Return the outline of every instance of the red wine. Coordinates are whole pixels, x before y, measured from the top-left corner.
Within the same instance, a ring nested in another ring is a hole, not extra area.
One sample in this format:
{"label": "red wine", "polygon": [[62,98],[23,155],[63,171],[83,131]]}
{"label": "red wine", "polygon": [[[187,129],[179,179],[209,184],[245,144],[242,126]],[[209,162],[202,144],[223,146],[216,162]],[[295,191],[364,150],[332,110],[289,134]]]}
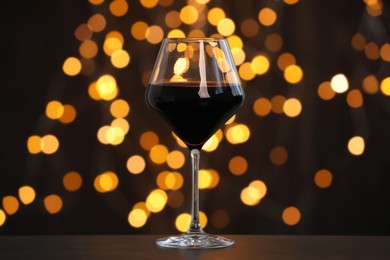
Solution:
{"label": "red wine", "polygon": [[207,93],[202,95],[199,94],[199,84],[174,83],[158,84],[149,85],[146,95],[147,103],[149,107],[160,115],[170,125],[172,129],[179,138],[186,143],[189,149],[200,149],[207,140],[228,120],[241,108],[244,100],[244,96],[239,87],[235,85],[222,85],[208,84],[206,89]]}

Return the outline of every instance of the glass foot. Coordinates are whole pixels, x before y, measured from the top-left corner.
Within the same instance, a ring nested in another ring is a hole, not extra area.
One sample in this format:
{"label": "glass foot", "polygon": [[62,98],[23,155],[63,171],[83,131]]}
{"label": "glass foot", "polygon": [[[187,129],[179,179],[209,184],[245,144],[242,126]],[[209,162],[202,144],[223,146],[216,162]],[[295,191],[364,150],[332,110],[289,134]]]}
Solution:
{"label": "glass foot", "polygon": [[234,241],[230,239],[218,236],[213,235],[201,234],[192,234],[187,233],[178,236],[174,236],[163,238],[156,240],[156,244],[161,247],[173,248],[186,249],[197,249],[218,248],[222,248],[232,246],[234,243]]}

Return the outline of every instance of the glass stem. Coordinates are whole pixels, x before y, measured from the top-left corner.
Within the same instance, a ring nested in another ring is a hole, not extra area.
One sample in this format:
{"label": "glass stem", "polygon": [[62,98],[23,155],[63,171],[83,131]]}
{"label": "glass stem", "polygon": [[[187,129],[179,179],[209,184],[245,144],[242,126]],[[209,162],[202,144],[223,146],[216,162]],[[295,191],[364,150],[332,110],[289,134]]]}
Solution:
{"label": "glass stem", "polygon": [[197,149],[191,149],[192,167],[192,200],[191,217],[191,221],[187,234],[202,234],[204,233],[200,225],[199,216],[199,189],[198,185],[199,181],[199,167],[200,151]]}

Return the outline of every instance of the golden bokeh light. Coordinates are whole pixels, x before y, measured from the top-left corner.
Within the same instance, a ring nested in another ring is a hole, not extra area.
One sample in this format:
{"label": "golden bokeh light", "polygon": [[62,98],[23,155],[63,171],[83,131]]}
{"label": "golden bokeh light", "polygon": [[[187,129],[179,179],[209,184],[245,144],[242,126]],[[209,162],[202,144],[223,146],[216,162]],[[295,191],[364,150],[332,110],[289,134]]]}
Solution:
{"label": "golden bokeh light", "polygon": [[116,50],[112,53],[111,58],[111,62],[115,68],[125,68],[130,62],[130,56],[128,52],[124,50],[120,49],[121,50]]}
{"label": "golden bokeh light", "polygon": [[215,8],[210,9],[207,15],[207,19],[211,25],[217,26],[220,21],[226,17],[224,10],[218,7],[213,7]]}
{"label": "golden bokeh light", "polygon": [[292,5],[298,3],[299,0],[283,0],[283,2],[289,5]]}
{"label": "golden bokeh light", "polygon": [[261,116],[265,116],[269,114],[271,110],[272,106],[270,101],[266,98],[257,98],[253,105],[253,109],[256,115]]}
{"label": "golden bokeh light", "polygon": [[165,189],[173,190],[177,190],[181,188],[184,182],[183,176],[180,173],[176,172],[165,172],[163,182],[164,180],[164,185]]}
{"label": "golden bokeh light", "polygon": [[153,146],[150,150],[149,156],[153,163],[158,164],[162,164],[166,162],[168,154],[169,153],[167,147],[161,144],[156,144],[158,145]]}
{"label": "golden bokeh light", "polygon": [[258,23],[255,19],[249,18],[247,18],[241,23],[240,30],[245,37],[251,38],[255,37],[258,33],[259,31],[259,27]]}
{"label": "golden bokeh light", "polygon": [[247,170],[248,169],[248,165],[247,161],[244,157],[240,156],[236,156],[232,158],[231,158],[229,162],[228,167],[231,173],[235,175],[240,175],[244,174]]}
{"label": "golden bokeh light", "polygon": [[182,30],[178,29],[174,29],[172,30],[168,33],[167,38],[182,38],[186,37],[185,33]]}
{"label": "golden bokeh light", "polygon": [[180,19],[180,13],[177,11],[173,10],[168,12],[167,13],[165,16],[165,22],[168,27],[173,28],[178,28],[181,24],[182,23]]}
{"label": "golden bokeh light", "polygon": [[388,78],[384,78],[381,82],[380,85],[380,89],[383,94],[387,96],[390,96],[390,77],[386,77]]}
{"label": "golden bokeh light", "polygon": [[130,129],[130,125],[126,119],[120,118],[115,118],[111,123],[111,127],[115,128],[114,129],[119,128],[123,131],[120,132],[124,134],[122,135],[126,135]]}
{"label": "golden bokeh light", "polygon": [[248,81],[253,79],[256,75],[256,74],[253,67],[251,63],[247,62],[244,62],[239,68],[239,76],[244,80]]}
{"label": "golden bokeh light", "polygon": [[360,33],[356,33],[352,38],[351,40],[351,44],[353,48],[357,51],[361,51],[365,49],[366,44],[366,40],[364,36]]}
{"label": "golden bokeh light", "polygon": [[60,196],[59,196],[55,194],[53,194],[46,196],[44,199],[44,205],[47,211],[51,214],[55,214],[59,212],[62,208],[63,206],[63,202]]}
{"label": "golden bokeh light", "polygon": [[250,137],[250,131],[249,127],[244,124],[235,124],[237,125],[233,125],[227,128],[225,135],[228,142],[232,144],[236,144],[245,143]]}
{"label": "golden bokeh light", "polygon": [[106,38],[103,44],[103,49],[106,54],[106,55],[111,56],[115,51],[120,50],[121,50],[123,46],[123,42],[119,38],[110,36]]}
{"label": "golden bokeh light", "polygon": [[98,51],[98,48],[97,43],[91,40],[86,40],[82,42],[79,48],[79,52],[81,56],[87,59],[89,59],[93,58],[97,55]]}
{"label": "golden bokeh light", "polygon": [[143,227],[146,223],[148,218],[147,214],[144,210],[137,208],[131,210],[128,216],[128,221],[131,226],[135,228],[139,228]]}
{"label": "golden bokeh light", "polygon": [[99,5],[103,3],[105,1],[103,0],[88,0],[88,2],[94,5]]}
{"label": "golden bokeh light", "polygon": [[36,193],[34,189],[30,186],[28,186],[26,185],[19,188],[18,193],[20,201],[25,205],[31,204],[35,199],[36,197]]}
{"label": "golden bokeh light", "polygon": [[275,95],[271,100],[271,109],[274,113],[279,114],[283,113],[284,111],[284,104],[286,100],[286,98],[280,95]]}
{"label": "golden bokeh light", "polygon": [[301,68],[297,65],[293,64],[288,66],[287,66],[284,71],[284,77],[286,81],[292,84],[296,84],[300,82],[302,80],[303,76],[303,72]]}
{"label": "golden bokeh light", "polygon": [[68,124],[72,122],[76,119],[77,114],[76,110],[73,105],[67,104],[66,104],[63,106],[64,112],[60,118],[59,119],[60,122],[64,124]]}
{"label": "golden bokeh light", "polygon": [[108,74],[103,74],[105,75],[100,76],[96,83],[96,90],[100,98],[104,100],[110,100],[114,99],[117,95],[119,90],[118,89],[117,85],[116,80],[113,76]]}
{"label": "golden bokeh light", "polygon": [[239,36],[235,35],[232,35],[228,37],[227,36],[227,40],[231,49],[236,48],[242,49],[243,47],[243,42],[241,38]]}
{"label": "golden bokeh light", "polygon": [[139,202],[135,204],[134,203],[133,209],[140,209],[144,211],[147,217],[149,217],[151,213],[147,208],[146,203],[142,201]]}
{"label": "golden bokeh light", "polygon": [[101,14],[98,13],[90,17],[87,23],[88,27],[94,32],[100,32],[104,30],[106,26],[106,22],[107,24],[105,17]]}
{"label": "golden bokeh light", "polygon": [[82,65],[79,59],[75,57],[68,57],[63,64],[62,68],[65,74],[69,76],[75,76],[79,74],[81,70],[82,66]]}
{"label": "golden bokeh light", "polygon": [[276,146],[270,151],[269,158],[271,162],[275,165],[281,165],[285,164],[288,158],[288,152],[286,148],[282,146]]}
{"label": "golden bokeh light", "polygon": [[166,192],[160,189],[156,189],[152,191],[151,191],[149,195],[147,196],[146,201],[146,206],[150,212],[156,213],[162,211],[166,204],[168,199]]}
{"label": "golden bokeh light", "polygon": [[336,93],[332,88],[330,82],[326,81],[320,84],[317,90],[317,93],[320,98],[324,100],[330,100],[334,97]]}
{"label": "golden bokeh light", "polygon": [[158,3],[160,1],[156,0],[140,0],[141,5],[146,8],[150,9],[155,7]]}
{"label": "golden bokeh light", "polygon": [[294,225],[298,224],[301,219],[301,214],[298,208],[296,207],[291,206],[284,209],[282,215],[282,219],[284,223],[290,226],[294,226]]}
{"label": "golden bokeh light", "polygon": [[356,89],[349,91],[347,95],[347,102],[350,107],[354,108],[358,108],[362,106],[363,104],[363,96],[360,90]]}
{"label": "golden bokeh light", "polygon": [[320,188],[328,188],[331,184],[333,179],[333,175],[332,174],[329,170],[325,169],[320,169],[322,170],[317,171],[315,175],[314,176],[314,181],[316,185]]}
{"label": "golden bokeh light", "polygon": [[203,144],[202,150],[207,152],[211,152],[216,150],[217,149],[219,144],[219,140],[215,133],[211,138],[210,137],[204,145]]}
{"label": "golden bokeh light", "polygon": [[300,101],[298,99],[294,98],[290,98],[285,101],[283,105],[283,110],[285,114],[289,117],[296,117],[301,114],[302,109],[302,105]]}
{"label": "golden bokeh light", "polygon": [[353,136],[348,142],[348,146],[347,146],[349,151],[352,155],[359,156],[363,154],[365,149],[365,141],[363,137],[361,136]]}
{"label": "golden bokeh light", "polygon": [[97,191],[101,193],[105,193],[113,191],[116,189],[119,183],[119,180],[117,176],[114,172],[111,171],[107,171],[95,177],[94,182],[94,186],[96,190]]}
{"label": "golden bokeh light", "polygon": [[171,151],[167,156],[166,161],[168,166],[173,169],[178,169],[182,168],[185,162],[185,158],[184,154],[181,151],[177,150],[173,150],[175,151]]}
{"label": "golden bokeh light", "polygon": [[252,59],[251,64],[253,71],[258,75],[262,75],[266,73],[268,71],[270,66],[270,62],[268,58],[264,55],[257,55]]}
{"label": "golden bokeh light", "polygon": [[247,186],[250,187],[251,187],[257,190],[259,194],[259,199],[260,199],[264,198],[267,192],[267,187],[265,183],[263,181],[259,180],[254,180]]}
{"label": "golden bokeh light", "polygon": [[36,135],[32,135],[34,136],[30,136],[27,141],[27,145],[28,151],[32,154],[37,154],[41,152],[42,151],[41,144],[41,137],[40,137]]}
{"label": "golden bokeh light", "polygon": [[61,118],[64,112],[64,108],[61,102],[57,101],[58,100],[53,100],[48,103],[46,107],[46,116],[51,119],[55,120]]}
{"label": "golden bokeh light", "polygon": [[51,154],[55,153],[58,149],[60,144],[56,136],[52,135],[49,134],[42,137],[41,142],[41,148],[43,153],[47,154]]}
{"label": "golden bokeh light", "polygon": [[280,70],[284,71],[288,66],[296,64],[296,60],[294,56],[292,54],[288,53],[283,53],[278,57],[277,64]]}
{"label": "golden bokeh light", "polygon": [[92,36],[92,32],[90,28],[87,24],[83,23],[84,24],[79,25],[76,29],[74,34],[77,40],[78,39],[80,41],[85,41],[91,38]]}
{"label": "golden bokeh light", "polygon": [[82,184],[83,181],[81,176],[78,172],[72,171],[69,172],[64,175],[64,176],[62,181],[64,186],[67,191],[73,192],[78,190],[81,188]]}
{"label": "golden bokeh light", "polygon": [[[238,66],[242,64],[245,61],[246,55],[243,49],[239,48],[233,48],[231,50],[235,65]],[[231,82],[235,82],[235,80],[231,80]],[[226,81],[230,82],[229,80]]]}
{"label": "golden bokeh light", "polygon": [[128,9],[128,2],[127,4],[126,0],[114,0],[110,3],[109,8],[110,12],[115,16],[120,17],[124,16],[127,13]]}
{"label": "golden bokeh light", "polygon": [[110,106],[110,112],[114,118],[123,118],[127,116],[129,114],[130,110],[130,106],[126,100],[122,99],[118,99],[114,101],[113,101]]}
{"label": "golden bokeh light", "polygon": [[343,74],[337,74],[333,76],[330,83],[333,90],[337,93],[343,93],[347,91],[349,87],[349,84],[347,79],[345,75]]}
{"label": "golden bokeh light", "polygon": [[8,215],[12,215],[16,213],[18,211],[20,204],[19,206],[19,201],[13,196],[10,195],[3,197],[2,202],[3,209]]}
{"label": "golden bokeh light", "polygon": [[379,59],[380,55],[380,51],[378,45],[374,42],[370,42],[365,46],[364,50],[365,56],[370,60],[375,60]]}
{"label": "golden bokeh light", "polygon": [[269,26],[271,26],[276,22],[277,16],[276,12],[272,9],[268,7],[264,7],[266,8],[261,9],[258,15],[258,19],[261,24],[268,27]]}
{"label": "golden bokeh light", "polygon": [[129,172],[133,174],[139,174],[143,172],[145,168],[146,164],[146,163],[143,157],[139,155],[134,155],[130,157],[129,157],[126,165]]}
{"label": "golden bokeh light", "polygon": [[179,15],[182,22],[189,25],[193,24],[198,20],[199,16],[198,10],[193,6],[191,5],[186,5],[180,10],[180,14]]}
{"label": "golden bokeh light", "polygon": [[212,176],[208,170],[202,169],[200,170],[199,171],[199,185],[198,183],[199,189],[208,189],[212,182]]}
{"label": "golden bokeh light", "polygon": [[218,33],[224,36],[228,36],[233,34],[235,30],[235,24],[233,20],[229,18],[223,18],[218,22],[217,27]]}
{"label": "golden bokeh light", "polygon": [[5,213],[1,208],[0,210],[0,227],[3,226],[6,221],[6,217],[7,218]]}
{"label": "golden bokeh light", "polygon": [[164,32],[162,28],[161,27],[156,25],[152,25],[146,29],[145,36],[147,41],[152,44],[159,44],[162,40],[164,36]]}
{"label": "golden bokeh light", "polygon": [[379,88],[379,82],[376,76],[372,74],[367,76],[363,79],[362,86],[363,90],[368,94],[374,94],[378,92]]}
{"label": "golden bokeh light", "polygon": [[[176,229],[180,232],[186,232],[188,229],[190,225],[191,219],[191,215],[187,213],[182,213],[176,217],[175,224]],[[207,217],[205,213],[201,211],[199,211],[199,220],[201,228],[205,228],[207,224]]]}
{"label": "golden bokeh light", "polygon": [[199,29],[195,29],[191,30],[188,34],[188,37],[199,38],[205,37],[205,33],[201,30]]}
{"label": "golden bokeh light", "polygon": [[251,186],[247,186],[249,187],[245,187],[241,192],[240,196],[241,200],[245,205],[252,206],[258,205],[261,199],[261,195],[259,191],[255,188]]}
{"label": "golden bokeh light", "polygon": [[157,134],[155,132],[151,131],[147,131],[142,134],[139,141],[141,146],[144,150],[149,151],[151,148],[159,143],[159,138]]}
{"label": "golden bokeh light", "polygon": [[390,44],[388,43],[386,43],[382,45],[380,51],[380,56],[382,59],[383,60],[387,62],[390,62]]}
{"label": "golden bokeh light", "polygon": [[146,39],[146,32],[149,26],[148,25],[148,24],[143,21],[138,21],[134,23],[131,28],[131,35],[137,40],[141,41]]}
{"label": "golden bokeh light", "polygon": [[96,81],[92,82],[91,82],[88,87],[88,93],[90,97],[94,100],[98,100],[97,101],[102,99],[99,94],[98,89],[97,91],[97,86]]}

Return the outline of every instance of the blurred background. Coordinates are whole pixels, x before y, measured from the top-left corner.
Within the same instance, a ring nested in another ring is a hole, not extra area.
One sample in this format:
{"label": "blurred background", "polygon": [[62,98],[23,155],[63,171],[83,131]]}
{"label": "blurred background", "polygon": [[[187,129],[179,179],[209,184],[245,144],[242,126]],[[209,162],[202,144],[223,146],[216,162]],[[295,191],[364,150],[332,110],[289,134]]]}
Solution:
{"label": "blurred background", "polygon": [[388,2],[378,0],[319,1],[301,0],[224,1],[220,0],[116,0],[19,1],[4,0],[1,10],[1,115],[0,234],[145,234],[180,233],[188,227],[190,206],[190,154],[172,134],[168,126],[145,106],[144,93],[163,37],[203,36],[224,37],[228,39],[246,94],[246,101],[242,110],[210,139],[202,151],[200,179],[200,207],[202,224],[208,233],[247,234],[311,234],[390,235],[390,147],[390,14]]}

